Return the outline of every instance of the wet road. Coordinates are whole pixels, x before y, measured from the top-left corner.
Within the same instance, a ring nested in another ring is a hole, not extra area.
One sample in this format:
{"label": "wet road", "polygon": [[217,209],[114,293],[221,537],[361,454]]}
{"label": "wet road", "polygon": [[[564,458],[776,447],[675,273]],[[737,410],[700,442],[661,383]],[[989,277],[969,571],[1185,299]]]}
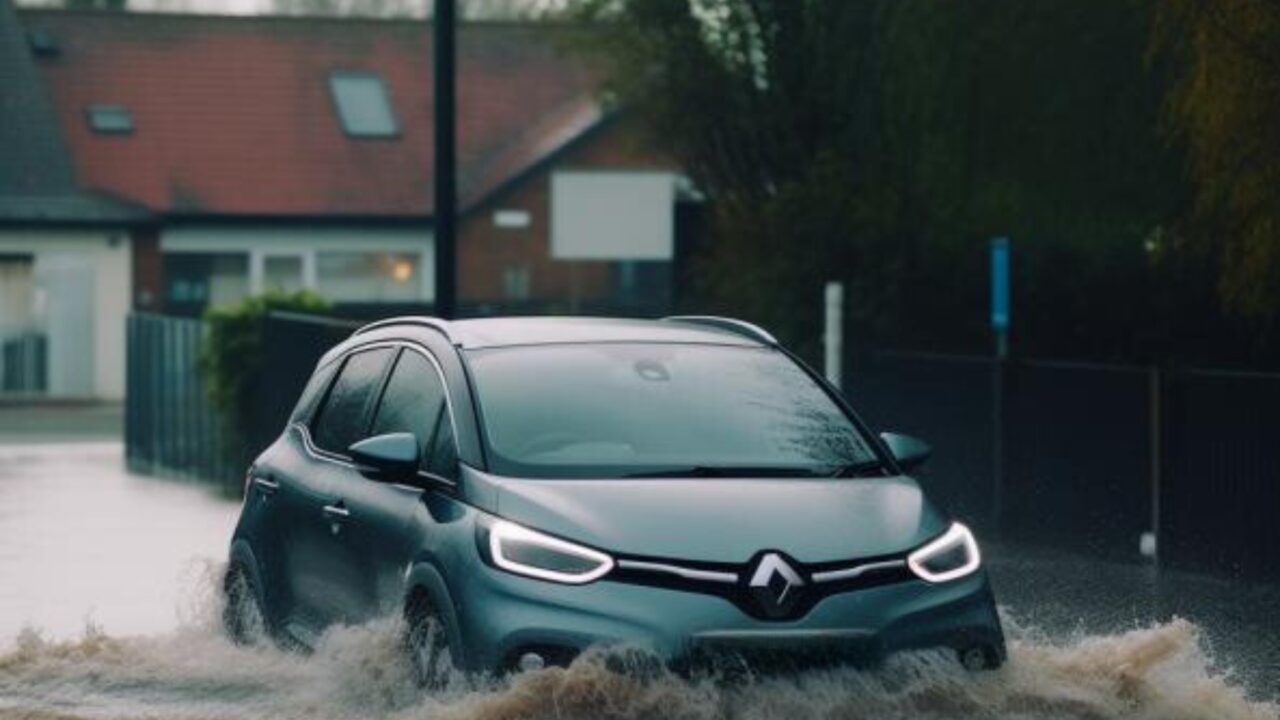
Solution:
{"label": "wet road", "polygon": [[0,444],[0,644],[12,639],[27,624],[55,637],[77,636],[89,622],[112,634],[149,634],[173,630],[191,599],[185,596],[202,571],[225,558],[225,550],[239,507],[198,486],[132,475],[124,471],[121,445],[117,442]]}
{"label": "wet road", "polygon": [[987,559],[1009,624],[1011,663],[1000,672],[969,676],[938,655],[903,658],[877,673],[825,672],[784,680],[762,680],[728,687],[667,677],[641,682],[609,672],[597,661],[481,685],[459,678],[449,691],[428,698],[412,687],[399,656],[396,628],[383,624],[334,631],[311,658],[230,647],[216,630],[217,600],[213,582],[239,507],[198,486],[134,476],[125,472],[118,442],[64,444],[0,443],[0,716],[49,720],[82,717],[418,717],[505,718],[513,717],[900,718],[1280,718],[1280,708],[1264,702],[1280,697],[1280,638],[1277,633],[1280,590],[1194,576],[1151,573],[1148,568],[1092,561],[1057,553],[990,548]]}

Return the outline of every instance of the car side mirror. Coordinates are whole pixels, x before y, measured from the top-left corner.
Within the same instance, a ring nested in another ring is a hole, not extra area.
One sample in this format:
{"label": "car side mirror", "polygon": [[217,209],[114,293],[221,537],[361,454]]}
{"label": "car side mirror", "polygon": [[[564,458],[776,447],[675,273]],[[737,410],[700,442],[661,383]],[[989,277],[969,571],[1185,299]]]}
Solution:
{"label": "car side mirror", "polygon": [[351,445],[348,451],[358,469],[364,474],[376,476],[380,479],[398,481],[415,475],[419,466],[420,456],[419,441],[413,433],[405,432],[396,432],[366,438]]}
{"label": "car side mirror", "polygon": [[890,432],[885,432],[880,434],[881,439],[897,463],[903,471],[910,471],[924,464],[932,454],[932,447],[927,443],[914,437],[902,434]]}

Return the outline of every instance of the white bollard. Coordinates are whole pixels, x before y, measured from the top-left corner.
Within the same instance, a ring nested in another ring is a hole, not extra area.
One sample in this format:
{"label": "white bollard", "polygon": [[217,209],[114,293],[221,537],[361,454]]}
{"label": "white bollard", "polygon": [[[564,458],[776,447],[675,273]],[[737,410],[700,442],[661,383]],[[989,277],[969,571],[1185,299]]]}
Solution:
{"label": "white bollard", "polygon": [[825,352],[824,373],[827,380],[838,389],[842,386],[842,376],[843,284],[838,282],[828,282],[825,287],[825,315],[824,346]]}
{"label": "white bollard", "polygon": [[1142,557],[1154,559],[1158,551],[1157,538],[1154,532],[1141,532],[1139,546],[1139,550]]}

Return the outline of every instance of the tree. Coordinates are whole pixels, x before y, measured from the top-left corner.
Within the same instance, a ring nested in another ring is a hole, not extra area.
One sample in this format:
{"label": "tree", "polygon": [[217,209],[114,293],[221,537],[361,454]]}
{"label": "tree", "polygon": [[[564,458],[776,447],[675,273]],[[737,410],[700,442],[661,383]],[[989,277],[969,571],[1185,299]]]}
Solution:
{"label": "tree", "polygon": [[[719,306],[767,324],[798,342],[816,337],[817,316],[812,310],[813,283],[834,267],[882,263],[888,256],[873,249],[886,241],[900,206],[890,185],[883,182],[879,104],[880,61],[878,31],[891,0],[688,2],[684,0],[597,0],[577,5],[576,12],[599,30],[586,38],[587,50],[605,67],[609,94],[641,120],[649,138],[679,160],[701,191],[714,199],[713,237],[698,276],[710,307]],[[869,284],[855,288],[853,307],[867,321],[881,316],[875,308],[893,294],[891,288]]]}
{"label": "tree", "polygon": [[1219,289],[1227,307],[1271,330],[1280,320],[1280,4],[1272,0],[1164,0],[1156,27],[1156,49],[1170,56],[1179,73],[1167,107],[1167,118],[1174,137],[1186,145],[1189,174],[1195,189],[1195,203],[1185,231],[1214,250],[1221,262]]}
{"label": "tree", "polygon": [[714,205],[713,243],[699,263],[707,306],[761,320],[801,347],[816,347],[820,287],[825,280],[844,280],[856,342],[979,352],[987,348],[985,246],[992,234],[1011,235],[1015,240],[1018,348],[1027,352],[1083,357],[1146,357],[1191,341],[1161,331],[1165,270],[1149,247],[1181,198],[1176,161],[1157,131],[1163,80],[1144,66],[1152,4],[1146,0],[970,0],[584,0],[577,11],[599,29],[587,48],[605,67],[609,96],[648,128],[648,139],[679,160]]}

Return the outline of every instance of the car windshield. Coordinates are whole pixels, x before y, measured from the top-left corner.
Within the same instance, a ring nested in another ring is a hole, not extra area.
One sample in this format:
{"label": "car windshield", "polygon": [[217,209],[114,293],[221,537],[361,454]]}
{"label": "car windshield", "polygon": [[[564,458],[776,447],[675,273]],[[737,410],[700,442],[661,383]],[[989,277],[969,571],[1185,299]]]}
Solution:
{"label": "car windshield", "polygon": [[830,396],[790,358],[772,349],[694,344],[604,343],[508,347],[468,351],[493,470],[499,474],[524,477],[803,476],[829,475],[842,468],[879,464],[865,436]]}

